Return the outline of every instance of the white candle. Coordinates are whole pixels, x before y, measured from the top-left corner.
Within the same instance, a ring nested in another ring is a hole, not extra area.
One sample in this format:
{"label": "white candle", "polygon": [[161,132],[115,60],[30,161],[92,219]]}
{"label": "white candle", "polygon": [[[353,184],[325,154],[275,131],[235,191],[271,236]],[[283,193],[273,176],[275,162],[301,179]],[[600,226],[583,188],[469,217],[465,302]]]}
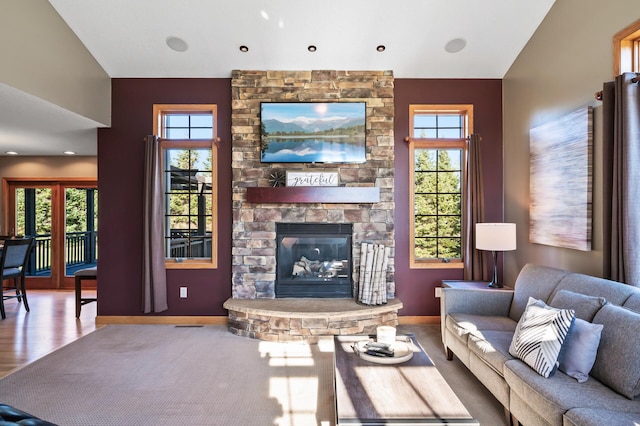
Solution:
{"label": "white candle", "polygon": [[389,326],[378,326],[377,329],[377,342],[382,343],[389,344],[391,350],[393,348],[396,337],[396,328]]}

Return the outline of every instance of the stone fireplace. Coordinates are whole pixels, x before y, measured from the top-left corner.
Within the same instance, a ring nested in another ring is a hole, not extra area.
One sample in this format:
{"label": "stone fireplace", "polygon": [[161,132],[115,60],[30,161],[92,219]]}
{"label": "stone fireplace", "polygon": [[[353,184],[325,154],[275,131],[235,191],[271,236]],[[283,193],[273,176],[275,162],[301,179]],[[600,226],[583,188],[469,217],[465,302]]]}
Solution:
{"label": "stone fireplace", "polygon": [[[387,298],[393,300],[395,293],[394,269],[394,122],[393,75],[391,71],[255,71],[235,70],[232,75],[232,185],[233,189],[232,300],[259,300],[276,299],[278,271],[278,243],[276,233],[278,224],[348,224],[351,228],[349,276],[345,278],[354,289],[359,278],[360,247],[363,242],[381,244],[391,248],[386,277]],[[260,153],[260,102],[331,102],[336,101],[366,102],[366,163],[357,164],[284,164],[262,163]],[[270,175],[287,171],[338,172],[339,187],[315,188],[311,191],[292,187],[271,188]],[[340,255],[335,262],[349,260]],[[303,292],[299,297],[309,297]],[[351,297],[348,293],[340,297]]]}

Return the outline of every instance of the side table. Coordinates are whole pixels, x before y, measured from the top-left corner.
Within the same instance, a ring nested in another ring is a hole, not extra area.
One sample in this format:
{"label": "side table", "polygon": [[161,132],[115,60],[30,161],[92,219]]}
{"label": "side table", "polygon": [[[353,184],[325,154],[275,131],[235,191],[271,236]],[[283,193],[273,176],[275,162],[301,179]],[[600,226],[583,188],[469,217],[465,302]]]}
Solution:
{"label": "side table", "polygon": [[481,281],[459,280],[442,280],[442,287],[447,288],[465,289],[474,290],[501,291],[509,291],[513,292],[513,288],[509,286],[505,286],[501,288],[488,287],[489,281]]}

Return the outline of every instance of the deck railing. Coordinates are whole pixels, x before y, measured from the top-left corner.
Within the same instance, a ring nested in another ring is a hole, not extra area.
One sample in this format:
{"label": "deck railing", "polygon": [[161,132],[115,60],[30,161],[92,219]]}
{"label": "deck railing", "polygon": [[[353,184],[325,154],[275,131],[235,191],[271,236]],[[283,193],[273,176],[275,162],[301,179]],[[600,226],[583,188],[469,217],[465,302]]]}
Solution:
{"label": "deck railing", "polygon": [[211,234],[203,235],[198,235],[193,232],[171,229],[169,258],[202,258],[211,257],[212,253],[212,239]]}
{"label": "deck railing", "polygon": [[[97,232],[87,232],[70,232],[66,234],[65,251],[66,267],[71,267],[89,264],[95,264],[97,260]],[[43,275],[47,273],[51,270],[51,257],[52,253],[51,240],[51,234],[40,234],[36,236],[36,243],[31,257],[27,275]]]}

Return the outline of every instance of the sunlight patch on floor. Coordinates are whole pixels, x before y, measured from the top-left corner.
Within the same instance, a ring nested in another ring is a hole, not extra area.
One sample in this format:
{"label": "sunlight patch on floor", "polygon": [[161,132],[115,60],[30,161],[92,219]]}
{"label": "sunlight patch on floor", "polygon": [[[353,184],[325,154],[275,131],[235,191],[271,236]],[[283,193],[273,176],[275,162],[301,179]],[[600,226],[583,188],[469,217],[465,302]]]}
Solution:
{"label": "sunlight patch on floor", "polygon": [[275,377],[270,379],[269,388],[269,394],[270,398],[275,398],[280,404],[284,415],[276,420],[278,425],[309,425],[316,424],[317,405],[318,397],[318,377],[289,377]]}
{"label": "sunlight patch on floor", "polygon": [[321,398],[319,394],[320,380],[314,367],[316,363],[313,356],[314,351],[328,352],[333,350],[332,339],[322,340],[318,347],[302,342],[260,342],[259,349],[260,357],[268,359],[268,366],[274,369],[269,380],[269,397],[274,399],[280,404],[283,414],[274,422],[279,426],[314,425],[328,426],[332,422],[318,419],[318,405]]}
{"label": "sunlight patch on floor", "polygon": [[292,343],[270,342],[261,342],[259,346],[259,351],[262,358],[268,358],[269,362],[269,366],[273,367],[290,366],[313,366],[314,362],[310,346],[306,343]]}

